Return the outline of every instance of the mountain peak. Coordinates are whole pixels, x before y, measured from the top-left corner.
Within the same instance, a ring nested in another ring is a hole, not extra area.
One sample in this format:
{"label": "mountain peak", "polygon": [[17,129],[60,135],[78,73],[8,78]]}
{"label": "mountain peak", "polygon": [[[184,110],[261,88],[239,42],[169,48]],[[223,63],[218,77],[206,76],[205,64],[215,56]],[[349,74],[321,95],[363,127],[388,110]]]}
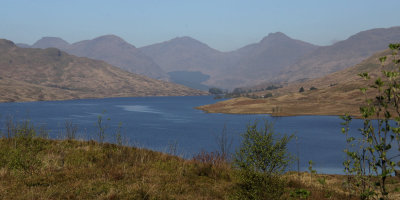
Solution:
{"label": "mountain peak", "polygon": [[100,36],[92,40],[104,40],[117,41],[121,41],[125,42],[122,38],[113,34],[110,34],[106,35]]}
{"label": "mountain peak", "polygon": [[41,39],[36,42],[31,46],[34,48],[41,48],[43,49],[51,47],[58,48],[58,49],[62,49],[66,48],[69,44],[69,43],[62,39],[57,37],[42,37]]}
{"label": "mountain peak", "polygon": [[270,41],[283,40],[292,39],[283,33],[281,32],[276,32],[274,33],[269,33],[268,36],[264,37],[261,42],[266,42]]}
{"label": "mountain peak", "polygon": [[170,42],[183,43],[202,43],[197,40],[191,37],[187,36],[183,36],[181,37],[177,37],[170,40]]}
{"label": "mountain peak", "polygon": [[136,48],[135,46],[125,41],[125,40],[118,36],[112,34],[106,35],[105,35],[97,37],[92,40],[87,41],[94,44],[100,44],[114,46],[112,45],[121,46],[129,46],[129,48]]}
{"label": "mountain peak", "polygon": [[283,33],[278,31],[278,32],[273,33],[269,33],[268,36],[273,37],[286,37],[288,36]]}
{"label": "mountain peak", "polygon": [[50,41],[62,41],[68,43],[66,41],[58,37],[46,36],[44,37],[43,37],[39,40],[38,41],[44,40],[47,41],[45,40]]}
{"label": "mountain peak", "polygon": [[191,49],[211,49],[208,45],[191,37],[187,36],[183,36],[181,37],[177,37],[166,42],[164,43],[166,44],[174,46],[176,45],[184,47],[188,50],[188,48]]}

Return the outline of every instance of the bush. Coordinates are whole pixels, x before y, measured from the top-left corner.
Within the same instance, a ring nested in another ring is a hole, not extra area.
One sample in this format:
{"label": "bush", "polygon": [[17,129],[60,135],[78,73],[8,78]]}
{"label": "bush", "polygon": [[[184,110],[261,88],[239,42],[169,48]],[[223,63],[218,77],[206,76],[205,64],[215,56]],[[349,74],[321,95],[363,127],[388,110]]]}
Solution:
{"label": "bush", "polygon": [[268,200],[279,199],[284,194],[285,182],[278,176],[269,176],[265,173],[249,170],[241,170],[237,173],[237,177],[241,181],[235,186],[233,191],[235,191],[233,195],[233,199],[238,199],[242,200],[247,199],[263,199]]}
{"label": "bush", "polygon": [[308,90],[312,91],[313,90],[317,90],[317,88],[313,86]]}
{"label": "bush", "polygon": [[271,124],[266,121],[264,123],[264,128],[258,129],[256,121],[253,125],[248,125],[247,130],[243,135],[242,133],[243,140],[240,148],[234,156],[234,166],[238,168],[237,176],[238,180],[234,196],[235,199],[278,199],[283,194],[285,182],[281,179],[280,175],[284,173],[291,160],[291,157],[287,151],[287,145],[293,136],[284,135],[283,137],[278,138],[274,132]]}
{"label": "bush", "polygon": [[264,98],[268,98],[273,96],[272,93],[268,93],[264,95]]}
{"label": "bush", "polygon": [[310,196],[311,192],[305,189],[296,189],[296,190],[291,192],[290,196],[295,198],[306,199]]}

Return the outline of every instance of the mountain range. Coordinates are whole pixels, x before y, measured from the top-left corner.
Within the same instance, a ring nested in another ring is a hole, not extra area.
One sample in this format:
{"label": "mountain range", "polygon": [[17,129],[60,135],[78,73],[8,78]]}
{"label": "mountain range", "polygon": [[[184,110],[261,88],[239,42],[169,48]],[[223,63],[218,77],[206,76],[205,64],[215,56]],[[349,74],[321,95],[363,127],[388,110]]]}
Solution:
{"label": "mountain range", "polygon": [[[102,61],[95,60],[88,58],[74,56],[55,48],[38,49],[36,48],[19,48],[13,42],[0,38],[0,102],[19,101],[56,100],[88,98],[122,97],[135,96],[167,96],[190,95],[203,95],[207,93],[179,85],[159,80],[152,79],[145,76],[127,72]],[[63,43],[54,39],[56,45],[63,45]]]}
{"label": "mountain range", "polygon": [[30,47],[33,48],[39,48],[43,49],[48,48],[57,48],[70,54],[81,57],[86,57],[107,62],[108,63],[130,72],[147,76],[152,78],[164,80],[168,80],[168,76],[155,62],[140,51],[134,46],[128,43],[118,36],[112,35],[104,35],[90,40],[86,40],[70,44],[62,39],[55,37],[45,37],[39,40]]}
{"label": "mountain range", "polygon": [[[263,96],[268,98],[251,99],[242,97],[199,107],[199,108],[208,112],[229,113],[233,114],[268,113],[277,116],[304,115],[341,115],[348,114],[360,117],[360,106],[365,104],[366,97],[373,98],[379,94],[377,89],[375,90],[368,87],[374,85],[376,77],[384,77],[381,70],[393,71],[398,71],[398,65],[394,65],[392,61],[394,58],[391,50],[388,49],[383,51],[378,52],[359,63],[351,67],[326,75],[322,77],[301,82],[291,83],[283,87],[272,90],[259,90],[248,95],[253,96]],[[366,81],[357,74],[367,72],[372,79]],[[384,56],[388,57],[387,58],[383,68],[381,67],[380,58]],[[360,88],[368,88],[365,96],[360,90]],[[303,88],[302,93],[300,89]]]}
{"label": "mountain range", "polygon": [[[190,37],[179,37],[163,42],[143,47],[137,48],[114,35],[103,36],[93,39],[70,44],[59,38],[43,38],[30,47],[37,48],[55,47],[77,56],[87,57],[102,60],[128,71],[160,79],[173,81],[179,79],[180,83],[191,85],[218,87],[230,89],[252,85],[302,81],[323,76],[346,68],[356,64],[369,57],[374,53],[385,49],[388,44],[400,41],[400,27],[392,27],[367,30],[351,36],[347,39],[328,46],[319,46],[291,38],[283,33],[279,32],[269,34],[257,43],[247,45],[234,51],[224,52],[218,51],[199,41]],[[171,77],[182,72],[195,72],[208,79],[193,79],[189,76]],[[28,45],[18,44],[24,47]],[[195,82],[199,80],[203,82]]]}
{"label": "mountain range", "polygon": [[347,39],[328,46],[319,46],[291,38],[283,33],[279,32],[270,34],[257,43],[251,44],[230,52],[221,52],[212,48],[207,45],[189,37],[183,37],[177,38],[164,42],[138,48],[151,58],[163,69],[168,72],[177,70],[182,71],[198,71],[211,77],[202,83],[210,86],[214,86],[231,89],[238,87],[255,85],[261,83],[280,83],[301,81],[319,77],[353,66],[377,52],[385,49],[389,43],[394,43],[400,41],[400,27],[393,27],[389,28],[381,28],[364,31],[351,36]]}

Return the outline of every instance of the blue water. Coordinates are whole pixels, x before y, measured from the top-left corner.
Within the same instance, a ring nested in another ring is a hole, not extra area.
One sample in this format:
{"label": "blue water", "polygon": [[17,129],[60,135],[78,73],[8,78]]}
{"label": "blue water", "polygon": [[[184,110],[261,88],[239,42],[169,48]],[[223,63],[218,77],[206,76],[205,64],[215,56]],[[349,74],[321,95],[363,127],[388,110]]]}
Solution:
{"label": "blue water", "polygon": [[[293,140],[289,146],[289,150],[295,155],[299,154],[300,160],[300,169],[306,172],[309,159],[314,162],[314,168],[320,173],[342,173],[343,169],[342,164],[344,156],[345,138],[341,132],[341,120],[336,116],[308,116],[286,117],[272,117],[268,115],[248,115],[216,114],[206,113],[192,108],[198,106],[218,102],[208,95],[199,97],[149,97],[96,99],[40,102],[6,103],[0,104],[0,126],[4,131],[6,119],[10,116],[16,121],[23,120],[29,120],[37,126],[43,126],[50,130],[50,138],[61,139],[65,134],[65,122],[70,121],[78,125],[78,139],[97,139],[96,130],[96,123],[99,116],[103,118],[103,124],[107,126],[106,131],[106,141],[115,142],[115,133],[119,125],[122,124],[122,133],[126,138],[126,144],[160,151],[173,153],[186,158],[190,158],[202,150],[213,151],[218,149],[216,138],[226,125],[228,137],[232,139],[231,153],[240,146],[241,135],[246,129],[246,125],[257,120],[261,123],[264,119],[273,122],[276,133],[296,134],[298,141]],[[352,129],[355,134],[362,124],[361,120],[353,120]],[[297,171],[297,162],[290,168]]]}

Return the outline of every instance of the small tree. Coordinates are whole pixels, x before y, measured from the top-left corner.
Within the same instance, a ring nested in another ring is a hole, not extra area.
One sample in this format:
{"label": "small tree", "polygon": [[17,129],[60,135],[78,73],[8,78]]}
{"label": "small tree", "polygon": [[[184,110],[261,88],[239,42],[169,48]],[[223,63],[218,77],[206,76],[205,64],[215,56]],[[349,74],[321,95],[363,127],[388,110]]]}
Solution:
{"label": "small tree", "polygon": [[216,136],[216,142],[218,146],[220,154],[221,154],[223,160],[225,161],[230,160],[230,150],[233,140],[233,139],[228,137],[226,124],[225,124],[222,130],[221,134]]}
{"label": "small tree", "polygon": [[281,137],[274,133],[272,124],[265,121],[263,128],[257,129],[257,121],[252,125],[247,125],[247,131],[242,135],[243,139],[240,149],[237,150],[234,156],[234,165],[239,169],[238,176],[239,182],[234,198],[241,199],[279,199],[284,191],[284,181],[279,176],[284,172],[291,161],[291,157],[287,151],[287,145],[294,135],[289,136],[285,135]]}
{"label": "small tree", "polygon": [[[108,127],[108,125],[103,123],[105,122],[104,121],[102,115],[99,115],[97,120],[97,124],[96,124],[98,131],[97,129],[98,141],[99,143],[103,143],[105,139],[106,136],[106,132],[105,132]],[[107,118],[107,122],[108,121],[111,119]],[[106,111],[103,111],[103,115],[105,112]]]}
{"label": "small tree", "polygon": [[[393,59],[389,65],[386,61],[388,57],[386,56],[379,58],[381,65],[382,75],[377,77],[373,83],[369,88],[361,88],[361,92],[365,95],[365,104],[360,107],[360,110],[364,124],[360,131],[362,137],[358,140],[348,135],[349,125],[351,118],[348,116],[342,117],[344,120],[342,132],[346,135],[347,147],[345,151],[347,155],[346,161],[344,163],[346,174],[353,174],[356,179],[354,185],[358,188],[361,199],[368,199],[371,195],[375,195],[381,199],[388,199],[388,190],[386,184],[386,180],[394,171],[396,165],[395,160],[400,156],[399,150],[392,150],[396,154],[390,155],[393,143],[400,144],[400,70],[398,65],[400,60],[396,57],[400,48],[400,44],[390,44],[389,47],[392,51],[392,55],[388,56]],[[370,80],[371,76],[365,72],[358,75],[366,80]],[[375,194],[375,185],[379,188],[380,194]],[[373,179],[371,172],[380,179]],[[393,118],[395,123],[390,123]],[[397,165],[400,166],[400,161]]]}
{"label": "small tree", "polygon": [[304,92],[304,88],[302,86],[299,90],[300,93]]}

